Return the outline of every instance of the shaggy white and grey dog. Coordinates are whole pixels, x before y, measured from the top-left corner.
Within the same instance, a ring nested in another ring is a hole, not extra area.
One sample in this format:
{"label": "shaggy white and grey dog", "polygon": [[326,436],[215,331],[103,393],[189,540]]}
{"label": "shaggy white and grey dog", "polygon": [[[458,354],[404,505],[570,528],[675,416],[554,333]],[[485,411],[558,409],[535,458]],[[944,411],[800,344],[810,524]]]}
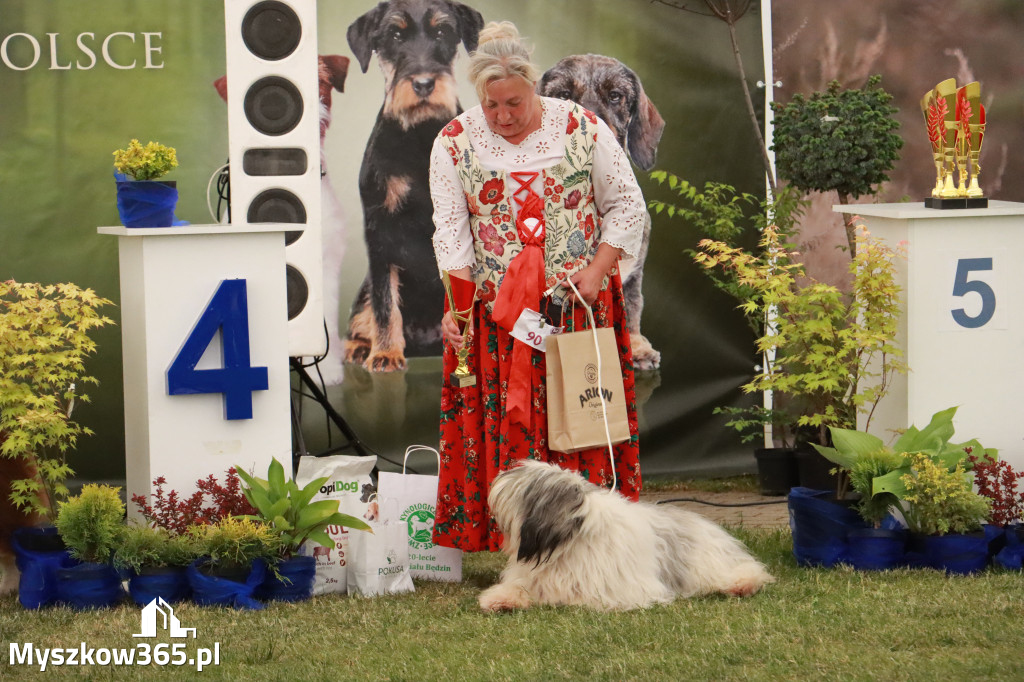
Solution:
{"label": "shaggy white and grey dog", "polygon": [[528,460],[495,478],[487,501],[504,538],[502,550],[510,558],[498,584],[486,589],[478,600],[483,611],[521,610],[533,604],[580,605],[606,610],[624,610],[670,602],[677,596],[688,597],[717,593],[747,597],[774,580],[761,563],[751,556],[742,543],[705,517],[676,507],[630,502],[617,493],[591,484],[578,474],[547,463]]}

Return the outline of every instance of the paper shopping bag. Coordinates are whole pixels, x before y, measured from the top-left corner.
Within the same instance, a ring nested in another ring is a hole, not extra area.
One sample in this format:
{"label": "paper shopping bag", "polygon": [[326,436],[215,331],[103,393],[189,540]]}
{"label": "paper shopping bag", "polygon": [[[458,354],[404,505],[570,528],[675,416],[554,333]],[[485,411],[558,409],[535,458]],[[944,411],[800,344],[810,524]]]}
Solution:
{"label": "paper shopping bag", "polygon": [[623,380],[613,328],[592,329],[550,336],[546,343],[548,418],[548,449],[560,452],[572,452],[593,447],[610,445],[628,440],[630,436]]}
{"label": "paper shopping bag", "polygon": [[[396,511],[396,517],[389,519],[390,512],[382,512],[382,518],[403,525],[407,534],[412,578],[442,581],[462,581],[462,550],[435,545],[432,538],[439,476],[405,473],[405,462],[403,462],[403,473],[379,472],[378,477],[378,490],[381,498],[396,500],[398,504],[388,508]],[[426,450],[434,453],[440,465],[440,457],[436,449],[425,446],[413,445],[406,450],[405,461],[415,451]]]}
{"label": "paper shopping bag", "polygon": [[[353,530],[350,534],[349,573],[347,583],[348,595],[373,596],[387,594],[395,594],[415,591],[409,568],[409,548],[404,526],[397,522],[386,520],[382,517],[370,523],[372,532]],[[381,510],[394,506],[394,501],[378,498],[378,503]]]}

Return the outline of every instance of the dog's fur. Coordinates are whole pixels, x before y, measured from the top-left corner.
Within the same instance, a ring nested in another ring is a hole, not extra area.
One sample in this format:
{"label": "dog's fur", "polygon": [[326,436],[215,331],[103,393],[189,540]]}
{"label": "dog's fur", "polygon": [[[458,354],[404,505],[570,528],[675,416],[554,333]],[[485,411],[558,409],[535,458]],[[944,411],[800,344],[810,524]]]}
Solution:
{"label": "dog's fur", "polygon": [[436,269],[431,238],[434,230],[428,175],[431,146],[441,128],[460,112],[452,66],[460,41],[468,51],[475,50],[483,19],[477,10],[450,0],[387,0],[358,18],[347,30],[347,40],[365,74],[375,52],[384,75],[384,101],[366,147],[359,176],[369,270],[352,307],[345,344],[345,362],[362,364],[370,371],[379,372],[405,369],[407,355],[440,355],[441,327],[444,293]]}
{"label": "dog's fur", "polygon": [[[25,513],[14,505],[9,498],[11,491],[11,481],[36,478],[36,470],[32,462],[23,458],[14,458],[0,457],[0,596],[18,590],[19,576],[11,543],[12,534],[19,528],[37,525],[46,521],[41,516]],[[0,435],[0,443],[4,439]]]}
{"label": "dog's fur", "polygon": [[[654,167],[657,149],[665,124],[656,107],[647,96],[635,72],[616,59],[605,56],[588,54],[567,56],[544,73],[537,86],[538,94],[574,101],[601,117],[615,134],[617,139],[637,166],[645,171]],[[621,271],[635,370],[657,369],[660,365],[660,354],[640,332],[640,322],[643,306],[642,283],[643,269],[650,241],[651,219],[649,213],[645,219],[642,243],[636,260],[623,262]]]}
{"label": "dog's fur", "polygon": [[[343,92],[350,59],[341,55],[318,55],[321,184],[321,215],[324,317],[328,338],[328,354],[317,364],[320,375],[327,385],[341,384],[343,376],[343,345],[340,335],[339,307],[340,303],[341,268],[345,250],[346,225],[342,208],[333,187],[328,171],[324,142],[332,117],[332,91]],[[223,99],[227,100],[227,86],[226,75],[214,80],[214,87]]]}
{"label": "dog's fur", "polygon": [[697,514],[675,507],[630,502],[617,493],[592,484],[577,474],[540,461],[528,460],[496,477],[487,500],[494,518],[504,537],[502,550],[509,558],[499,583],[483,591],[478,602],[484,611],[523,609],[533,604],[580,605],[603,610],[625,610],[670,602],[677,596],[688,597],[718,593],[748,597],[775,580],[741,543],[716,524]]}

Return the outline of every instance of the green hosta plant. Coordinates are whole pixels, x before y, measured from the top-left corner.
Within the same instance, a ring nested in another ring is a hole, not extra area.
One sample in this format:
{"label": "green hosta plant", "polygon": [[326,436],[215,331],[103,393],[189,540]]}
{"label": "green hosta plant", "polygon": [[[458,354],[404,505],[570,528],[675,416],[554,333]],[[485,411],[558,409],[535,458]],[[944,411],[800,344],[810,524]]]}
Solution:
{"label": "green hosta plant", "polygon": [[113,557],[115,566],[132,570],[137,573],[147,568],[174,567],[184,567],[198,557],[195,539],[188,534],[174,535],[164,528],[153,528],[146,525],[131,524],[125,527]]}
{"label": "green hosta plant", "polygon": [[165,175],[178,166],[175,149],[152,141],[142,146],[137,139],[132,139],[127,147],[113,152],[115,169],[120,172],[137,180],[155,180]]}
{"label": "green hosta plant", "polygon": [[104,563],[110,561],[120,544],[124,530],[125,506],[120,497],[120,488],[103,485],[86,484],[80,494],[61,503],[56,522],[58,532],[73,556],[83,561]]}
{"label": "green hosta plant", "polygon": [[258,511],[258,518],[262,520],[280,536],[282,543],[280,549],[282,558],[291,557],[307,539],[326,547],[334,547],[333,542],[325,529],[331,525],[372,532],[370,526],[360,519],[338,511],[339,500],[310,501],[328,479],[324,477],[312,481],[300,489],[292,479],[285,477],[283,465],[274,458],[269,466],[267,479],[256,478],[236,467],[238,475],[245,484],[242,491],[246,498]]}
{"label": "green hosta plant", "polygon": [[[695,260],[702,268],[723,270],[752,292],[740,306],[745,314],[771,320],[756,343],[758,352],[776,357],[742,389],[749,393],[768,391],[784,396],[791,421],[800,429],[809,430],[821,445],[827,445],[829,427],[855,428],[859,412],[865,413],[868,424],[877,404],[886,393],[895,374],[907,372],[902,350],[895,343],[900,312],[899,291],[895,275],[895,261],[902,254],[861,229],[856,238],[857,250],[849,265],[853,281],[849,296],[832,285],[808,279],[804,267],[776,225],[765,227],[756,252],[713,240],[701,240]],[[728,409],[734,418],[733,427],[743,428],[772,419],[773,415],[762,408]]]}
{"label": "green hosta plant", "polygon": [[67,463],[67,453],[76,446],[79,436],[92,435],[92,431],[70,419],[75,402],[88,402],[88,396],[80,390],[87,384],[97,384],[97,380],[85,373],[84,360],[97,349],[91,335],[97,329],[113,322],[98,311],[112,302],[71,283],[48,285],[0,280],[0,457],[26,460],[36,472],[34,477],[10,481],[10,500],[27,514],[43,514],[51,522],[56,520],[58,502],[69,495],[64,481],[74,472]]}
{"label": "green hosta plant", "polygon": [[907,503],[904,513],[908,526],[914,532],[929,535],[961,534],[980,530],[989,515],[991,507],[990,501],[974,492],[972,488],[973,477],[965,471],[963,462],[958,462],[952,471],[940,464],[924,453],[914,453],[910,458],[910,471],[900,477],[904,488],[903,498]]}
{"label": "green hosta plant", "polygon": [[[883,508],[900,507],[899,502],[904,500],[904,509],[910,505],[908,481],[915,483],[918,479],[913,469],[917,456],[922,455],[930,460],[936,468],[949,473],[970,469],[969,455],[995,459],[999,453],[993,449],[986,449],[975,439],[959,443],[952,442],[954,431],[953,421],[957,408],[953,407],[934,413],[928,425],[921,429],[911,426],[889,447],[878,437],[867,432],[833,427],[830,431],[834,447],[813,446],[825,457],[847,472],[855,489],[862,493],[861,509],[870,509],[877,514]],[[928,475],[934,476],[934,472],[928,469]]]}

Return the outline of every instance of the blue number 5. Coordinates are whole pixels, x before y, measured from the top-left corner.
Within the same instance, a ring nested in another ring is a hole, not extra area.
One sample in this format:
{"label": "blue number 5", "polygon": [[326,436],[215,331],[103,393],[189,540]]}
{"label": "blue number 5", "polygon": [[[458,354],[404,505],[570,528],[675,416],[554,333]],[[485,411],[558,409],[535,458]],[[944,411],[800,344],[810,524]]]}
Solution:
{"label": "blue number 5", "polygon": [[972,292],[977,293],[981,298],[981,311],[974,317],[968,316],[963,308],[953,309],[951,312],[955,322],[963,327],[972,329],[982,327],[990,321],[995,311],[996,303],[995,293],[985,281],[968,281],[969,274],[973,271],[989,271],[993,269],[993,258],[968,258],[958,260],[953,290],[953,296],[963,296]]}
{"label": "blue number 5", "polygon": [[[168,395],[220,393],[224,396],[225,418],[229,420],[252,419],[252,391],[268,389],[268,371],[266,367],[251,367],[250,362],[250,351],[246,283],[245,279],[223,280],[167,371]],[[222,368],[197,370],[196,366],[213,340],[218,328],[221,332]]]}

